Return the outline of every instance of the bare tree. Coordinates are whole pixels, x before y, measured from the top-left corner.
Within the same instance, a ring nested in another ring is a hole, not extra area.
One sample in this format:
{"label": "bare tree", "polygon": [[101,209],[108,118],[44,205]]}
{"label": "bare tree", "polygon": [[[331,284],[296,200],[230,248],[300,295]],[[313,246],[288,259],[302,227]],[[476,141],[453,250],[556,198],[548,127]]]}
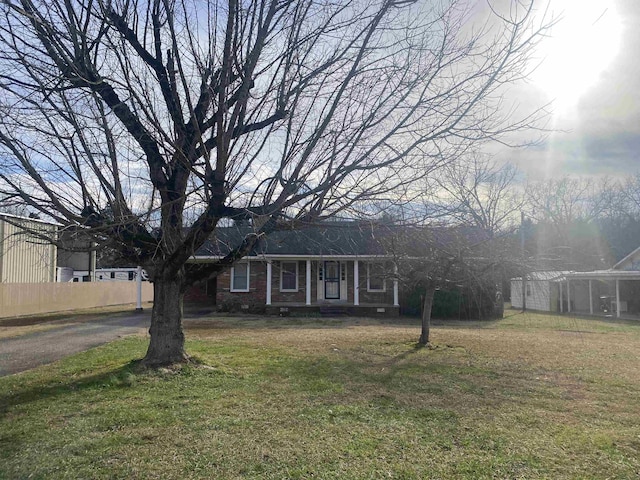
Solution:
{"label": "bare tree", "polygon": [[531,183],[527,186],[526,197],[528,208],[528,216],[538,221],[548,222],[560,226],[568,224],[576,220],[590,221],[596,218],[612,206],[612,181],[608,178],[597,180],[565,176],[557,179]]}
{"label": "bare tree", "polygon": [[[408,291],[421,291],[421,332],[418,343],[422,345],[428,345],[430,341],[430,328],[435,292],[439,290],[448,291],[455,290],[473,292],[489,289],[491,315],[494,315],[494,298],[498,290],[496,283],[499,278],[496,274],[501,265],[504,249],[499,248],[499,238],[490,237],[483,229],[461,225],[455,226],[449,224],[394,228],[384,240],[386,250],[392,252],[397,268],[397,278]],[[474,299],[477,303],[478,318],[482,318],[486,311],[481,304],[482,295],[477,295]]]}
{"label": "bare tree", "polygon": [[28,210],[26,206],[9,201],[5,199],[0,199],[0,212],[18,216],[23,217],[27,217],[29,214]]}
{"label": "bare tree", "polygon": [[[310,0],[197,1],[193,0],[95,0],[91,1],[5,0],[0,7],[0,160],[1,191],[20,197],[28,206],[69,227],[78,227],[149,271],[155,294],[146,364],[158,365],[187,360],[181,323],[183,294],[192,282],[218,274],[246,254],[260,238],[287,222],[312,222],[343,211],[363,201],[386,196],[437,169],[439,164],[476,144],[531,125],[541,111],[520,119],[512,116],[500,104],[501,86],[525,76],[527,59],[546,26],[534,23],[532,3],[518,1],[505,16],[493,10],[486,22],[471,26],[466,2],[424,2],[396,0],[317,2]],[[221,260],[196,267],[187,262],[224,219],[249,220],[254,229]]]}
{"label": "bare tree", "polygon": [[475,153],[468,158],[462,158],[445,166],[438,175],[428,179],[430,185],[426,190],[432,194],[427,200],[434,205],[439,217],[449,218],[458,224],[479,228],[491,236],[507,233],[515,229],[524,201],[523,191],[517,186],[518,169],[511,164],[499,165],[489,157]]}
{"label": "bare tree", "polygon": [[614,203],[617,207],[613,213],[615,214],[622,215],[636,219],[640,219],[640,173],[636,173],[636,174],[627,178],[618,184],[612,193],[617,201]]}
{"label": "bare tree", "polygon": [[614,183],[609,189],[610,205],[599,220],[600,229],[611,249],[613,259],[618,261],[637,247],[640,234],[640,174],[636,174]]}
{"label": "bare tree", "polygon": [[604,218],[613,218],[620,212],[623,189],[607,177],[595,180],[567,176],[557,179],[532,183],[527,186],[525,206],[526,215],[533,222],[528,249],[531,257],[530,269],[558,268],[582,270],[610,266],[612,261],[605,236],[601,230]]}
{"label": "bare tree", "polygon": [[[498,165],[489,157],[475,153],[448,162],[433,176],[425,179],[426,186],[419,210],[423,214],[422,225],[406,230],[399,229],[387,248],[394,253],[396,262],[402,265],[397,278],[409,289],[421,291],[421,335],[418,343],[425,345],[429,343],[430,326],[435,291],[442,290],[484,291],[476,296],[478,318],[486,314],[481,303],[488,290],[491,301],[491,315],[502,315],[502,284],[508,271],[521,263],[520,254],[513,236],[524,200],[522,190],[517,181],[518,170],[510,164]],[[438,219],[438,224],[428,224]]]}

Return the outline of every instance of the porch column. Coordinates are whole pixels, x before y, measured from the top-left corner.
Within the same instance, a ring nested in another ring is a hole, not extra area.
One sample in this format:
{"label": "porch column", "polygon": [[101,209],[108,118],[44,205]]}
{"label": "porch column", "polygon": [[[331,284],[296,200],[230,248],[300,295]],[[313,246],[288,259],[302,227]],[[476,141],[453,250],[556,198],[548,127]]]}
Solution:
{"label": "porch column", "polygon": [[590,314],[593,315],[593,304],[592,285],[592,281],[593,280],[589,279],[589,294],[590,310]]}
{"label": "porch column", "polygon": [[357,306],[359,305],[359,262],[358,260],[354,260],[354,305]]}
{"label": "porch column", "polygon": [[306,260],[306,305],[311,305],[311,262],[310,260]]}
{"label": "porch column", "polygon": [[567,279],[567,312],[570,313],[571,311],[571,304],[570,302],[571,298],[570,283],[569,279]]}
{"label": "porch column", "polygon": [[394,271],[393,288],[394,302],[394,306],[399,306],[398,282],[398,268],[396,263],[394,263]]}
{"label": "porch column", "polygon": [[267,265],[267,272],[266,295],[266,305],[271,305],[272,301],[272,262],[268,260]]}
{"label": "porch column", "polygon": [[616,317],[619,318],[620,316],[620,294],[619,283],[619,279],[616,279]]}
{"label": "porch column", "polygon": [[559,291],[560,299],[559,297],[560,303],[560,313],[564,313],[563,293],[563,283],[561,280],[559,283]]}

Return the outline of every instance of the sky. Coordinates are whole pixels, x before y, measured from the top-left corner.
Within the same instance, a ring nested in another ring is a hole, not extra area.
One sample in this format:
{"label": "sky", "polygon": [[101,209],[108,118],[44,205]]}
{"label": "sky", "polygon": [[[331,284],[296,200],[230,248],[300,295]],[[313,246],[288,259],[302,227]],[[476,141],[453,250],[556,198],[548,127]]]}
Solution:
{"label": "sky", "polygon": [[640,0],[549,0],[549,12],[561,18],[536,53],[536,68],[530,75],[528,83],[512,89],[507,95],[526,105],[542,105],[552,100],[551,113],[547,127],[552,130],[539,145],[518,150],[494,147],[493,151],[500,160],[514,162],[530,179],[546,179],[567,175],[619,177],[640,172]]}

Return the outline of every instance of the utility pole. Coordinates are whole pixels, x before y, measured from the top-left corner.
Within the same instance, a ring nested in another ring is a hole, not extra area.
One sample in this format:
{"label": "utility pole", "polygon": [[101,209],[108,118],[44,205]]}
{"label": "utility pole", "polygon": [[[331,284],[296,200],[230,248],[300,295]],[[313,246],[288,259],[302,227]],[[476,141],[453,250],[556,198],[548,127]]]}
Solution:
{"label": "utility pole", "polygon": [[527,270],[526,266],[525,243],[525,215],[523,211],[521,211],[521,226],[520,230],[521,242],[522,271],[522,312],[526,312],[526,278]]}

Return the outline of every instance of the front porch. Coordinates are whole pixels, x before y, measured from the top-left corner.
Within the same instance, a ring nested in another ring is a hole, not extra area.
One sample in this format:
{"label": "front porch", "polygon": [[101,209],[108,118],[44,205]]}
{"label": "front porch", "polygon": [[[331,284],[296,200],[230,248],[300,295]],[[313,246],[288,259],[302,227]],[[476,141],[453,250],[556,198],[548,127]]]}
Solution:
{"label": "front porch", "polygon": [[297,314],[320,315],[343,315],[398,316],[400,311],[397,267],[389,257],[319,256],[277,256],[247,257],[218,277],[215,296],[217,305],[222,309],[261,312],[279,315]]}
{"label": "front porch", "polygon": [[329,257],[315,259],[287,258],[273,258],[266,261],[265,305],[269,311],[288,307],[295,308],[302,307],[316,311],[344,310],[348,307],[363,307],[347,309],[351,311],[378,309],[393,307],[399,311],[399,292],[396,265],[384,258],[366,259],[353,259]]}

